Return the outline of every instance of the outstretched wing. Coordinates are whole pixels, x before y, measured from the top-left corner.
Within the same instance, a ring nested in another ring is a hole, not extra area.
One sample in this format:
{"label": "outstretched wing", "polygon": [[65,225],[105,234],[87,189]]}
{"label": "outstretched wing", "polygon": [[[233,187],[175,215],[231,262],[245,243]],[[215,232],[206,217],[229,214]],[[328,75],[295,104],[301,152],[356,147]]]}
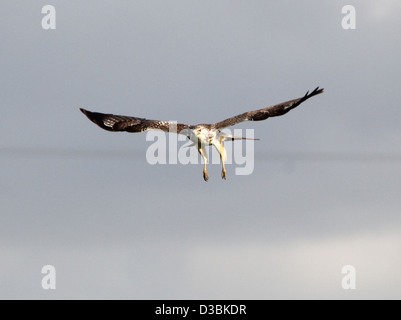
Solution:
{"label": "outstretched wing", "polygon": [[[98,113],[99,112],[92,112],[81,108],[80,110],[93,122],[103,129],[110,131],[142,132],[152,130],[161,130],[166,132],[170,132],[170,128],[174,130],[174,125],[169,122],[165,121],[149,120],[149,119],[119,115]],[[182,130],[187,128],[189,126],[182,124],[177,124],[176,133],[180,133]]]}
{"label": "outstretched wing", "polygon": [[266,108],[248,112],[244,113],[217,123],[213,124],[212,127],[216,129],[222,129],[246,121],[259,121],[264,120],[270,117],[281,116],[293,109],[311,97],[316,95],[322,93],[324,89],[319,89],[318,86],[315,90],[310,93],[308,92],[303,97],[285,102],[272,106]]}

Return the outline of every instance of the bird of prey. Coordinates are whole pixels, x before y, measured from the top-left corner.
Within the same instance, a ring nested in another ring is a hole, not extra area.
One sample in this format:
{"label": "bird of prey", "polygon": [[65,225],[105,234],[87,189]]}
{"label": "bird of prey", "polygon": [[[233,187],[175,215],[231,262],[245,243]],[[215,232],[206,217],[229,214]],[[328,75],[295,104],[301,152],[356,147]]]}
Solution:
{"label": "bird of prey", "polygon": [[[225,141],[231,141],[239,139],[248,139],[241,137],[236,137],[223,132],[220,130],[229,127],[245,121],[260,121],[272,117],[283,115],[295,108],[308,99],[318,94],[322,93],[324,89],[318,87],[310,93],[308,92],[302,97],[257,110],[244,113],[213,124],[206,124],[190,125],[178,123],[174,127],[174,133],[183,134],[193,142],[204,161],[203,179],[208,182],[209,176],[206,167],[208,160],[205,146],[215,146],[220,155],[222,166],[222,178],[226,180],[226,171],[225,167],[226,153],[223,143]],[[142,132],[152,130],[161,130],[167,132],[171,132],[171,123],[166,121],[151,120],[143,118],[93,112],[81,108],[80,110],[93,122],[103,129],[111,131]]]}

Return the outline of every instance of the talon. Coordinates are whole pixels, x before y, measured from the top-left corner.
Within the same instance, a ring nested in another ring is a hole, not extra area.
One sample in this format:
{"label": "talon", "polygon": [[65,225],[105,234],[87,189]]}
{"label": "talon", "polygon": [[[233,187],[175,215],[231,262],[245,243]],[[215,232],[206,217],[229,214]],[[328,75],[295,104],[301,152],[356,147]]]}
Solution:
{"label": "talon", "polygon": [[222,179],[226,180],[226,171],[222,171]]}
{"label": "talon", "polygon": [[209,177],[208,173],[205,171],[203,173],[203,177],[205,181],[208,181]]}

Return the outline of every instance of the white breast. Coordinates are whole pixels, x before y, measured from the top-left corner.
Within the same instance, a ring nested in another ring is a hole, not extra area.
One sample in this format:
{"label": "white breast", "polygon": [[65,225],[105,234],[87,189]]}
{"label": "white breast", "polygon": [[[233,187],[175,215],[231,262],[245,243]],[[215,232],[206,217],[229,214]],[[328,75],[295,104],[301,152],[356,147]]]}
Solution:
{"label": "white breast", "polygon": [[199,139],[202,145],[211,145],[216,137],[216,131],[214,130],[210,130],[203,128],[196,128],[198,129],[191,130],[190,133],[190,140],[197,144]]}

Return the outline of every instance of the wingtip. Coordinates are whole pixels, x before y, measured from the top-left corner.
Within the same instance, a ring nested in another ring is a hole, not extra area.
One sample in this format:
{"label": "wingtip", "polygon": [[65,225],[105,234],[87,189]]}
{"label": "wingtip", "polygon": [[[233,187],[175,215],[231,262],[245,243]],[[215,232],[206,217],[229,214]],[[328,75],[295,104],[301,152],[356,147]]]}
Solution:
{"label": "wingtip", "polygon": [[92,112],[87,110],[83,108],[79,108],[82,113],[89,119],[92,121],[93,121],[93,114]]}
{"label": "wingtip", "polygon": [[88,116],[91,112],[83,108],[79,108],[81,112],[87,116]]}
{"label": "wingtip", "polygon": [[323,93],[324,92],[324,88],[320,88],[318,87],[320,86],[316,87],[317,88],[313,91],[317,93],[315,94]]}
{"label": "wingtip", "polygon": [[324,92],[324,88],[319,88],[319,86],[317,87],[309,94],[309,90],[306,94],[307,97],[310,97]]}

